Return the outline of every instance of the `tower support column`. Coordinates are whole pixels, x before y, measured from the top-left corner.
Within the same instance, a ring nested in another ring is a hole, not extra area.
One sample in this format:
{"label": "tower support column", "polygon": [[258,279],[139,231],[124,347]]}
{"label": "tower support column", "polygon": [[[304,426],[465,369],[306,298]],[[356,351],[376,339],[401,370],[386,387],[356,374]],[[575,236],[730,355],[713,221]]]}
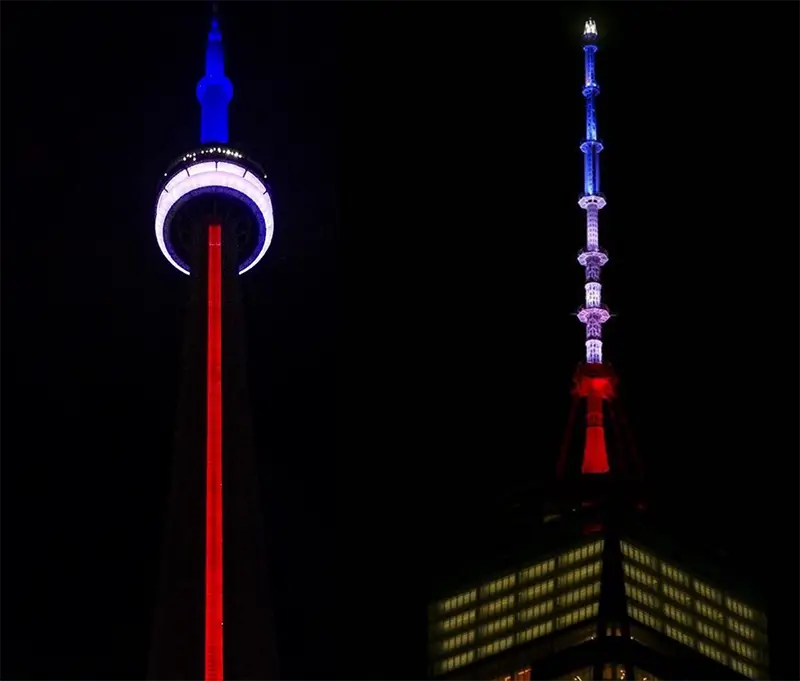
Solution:
{"label": "tower support column", "polygon": [[617,380],[613,370],[607,364],[593,364],[586,363],[579,365],[574,380],[574,393],[585,400],[586,408],[586,427],[584,452],[581,470],[583,474],[602,474],[610,471],[604,427],[603,402],[614,398]]}
{"label": "tower support column", "polygon": [[223,681],[223,518],[222,445],[222,290],[221,226],[211,224],[208,229],[208,274],[207,409],[206,494],[206,562],[205,587],[205,681]]}

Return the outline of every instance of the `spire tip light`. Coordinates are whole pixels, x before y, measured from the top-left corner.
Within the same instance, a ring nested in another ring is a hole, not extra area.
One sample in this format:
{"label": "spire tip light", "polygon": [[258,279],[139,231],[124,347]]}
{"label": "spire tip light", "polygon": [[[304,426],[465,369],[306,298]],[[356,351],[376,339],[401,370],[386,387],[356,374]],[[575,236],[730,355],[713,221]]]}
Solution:
{"label": "spire tip light", "polygon": [[590,17],[585,23],[583,35],[586,36],[597,36],[597,32],[596,23]]}

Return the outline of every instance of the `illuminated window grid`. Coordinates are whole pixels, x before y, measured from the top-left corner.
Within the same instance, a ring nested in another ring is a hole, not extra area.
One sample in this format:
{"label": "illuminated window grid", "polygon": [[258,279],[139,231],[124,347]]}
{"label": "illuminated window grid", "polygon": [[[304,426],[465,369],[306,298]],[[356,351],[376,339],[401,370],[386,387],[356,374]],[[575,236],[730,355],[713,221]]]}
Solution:
{"label": "illuminated window grid", "polygon": [[[558,617],[556,621],[556,628],[564,628],[597,615],[599,604],[595,602],[575,609]],[[519,622],[527,622],[533,619],[538,619],[552,613],[555,607],[555,599],[550,599],[545,602],[537,604],[518,613]],[[515,615],[507,615],[481,626],[478,633],[483,638],[514,628]],[[586,585],[561,596],[564,605],[570,605],[581,600],[598,596],[600,589],[600,582]],[[550,620],[527,628],[517,634],[517,643],[522,643],[547,634],[553,630],[554,621]],[[508,644],[509,636],[485,645],[478,649],[478,657],[482,658],[504,650],[514,643]],[[486,605],[495,612],[513,607],[510,597],[505,597]],[[460,637],[453,637],[453,642],[446,644],[451,647],[464,645],[474,640],[474,632],[464,632]]]}
{"label": "illuminated window grid", "polygon": [[[439,654],[455,653],[436,663],[437,673],[444,673],[463,665],[502,652],[515,645],[520,645],[597,616],[599,606],[600,580],[586,582],[592,576],[599,576],[601,567],[598,560],[597,564],[583,565],[562,575],[564,584],[568,586],[577,584],[577,588],[555,591],[555,580],[551,579],[528,588],[545,598],[537,602],[519,599],[525,604],[515,610],[515,600],[513,595],[503,596],[480,606],[484,613],[477,617],[481,624],[466,631],[462,631],[440,642],[435,648]],[[468,626],[474,623],[474,609],[456,615],[441,623],[451,629],[455,626]],[[466,650],[458,650],[468,646],[474,651],[475,655],[469,656]]]}
{"label": "illuminated window grid", "polygon": [[558,566],[560,570],[574,566],[601,555],[603,552],[604,540],[599,539],[597,540],[563,553],[558,558]]}
{"label": "illuminated window grid", "polygon": [[[540,622],[517,633],[490,642],[474,651],[465,651],[441,661],[439,669],[451,671],[467,664],[468,652],[475,652],[479,659],[505,650],[512,645],[529,641],[552,632],[554,627],[563,628],[597,615],[598,603],[593,603],[561,615],[558,619]],[[479,606],[478,613],[481,619],[495,617],[503,613],[509,613],[497,620],[483,624],[478,634],[484,638],[511,629],[514,625],[514,615],[510,614],[515,605],[514,595],[510,594]],[[556,579],[550,579],[520,591],[520,601],[534,602],[532,606],[518,613],[518,622],[523,623],[552,614],[556,606],[554,598],[540,603],[535,601],[556,590]],[[599,560],[592,564],[581,566],[560,576],[559,586],[570,586],[600,574],[603,565]],[[453,616],[439,623],[439,630],[448,633],[474,624],[476,619],[475,608]],[[476,634],[474,630],[461,632],[440,643],[442,653],[448,653],[474,642]],[[599,581],[595,584],[584,585],[560,597],[564,607],[599,593]],[[446,600],[439,605],[439,609],[450,610],[463,607],[475,601],[477,595],[473,589]],[[511,580],[502,578],[487,585],[486,592],[505,589]],[[555,558],[533,567],[538,574],[555,569]],[[598,546],[591,551],[598,551]]]}
{"label": "illuminated window grid", "polygon": [[654,575],[627,561],[623,561],[623,569],[625,576],[629,579],[649,588],[658,591],[659,579]]}
{"label": "illuminated window grid", "polygon": [[433,610],[436,615],[443,615],[469,607],[478,601],[488,599],[498,595],[514,591],[517,586],[527,585],[532,582],[541,582],[546,578],[569,569],[602,554],[604,542],[599,539],[571,549],[555,557],[546,559],[515,572],[510,572],[483,584],[477,588],[472,588],[438,602],[434,606]]}
{"label": "illuminated window grid", "polygon": [[[627,607],[629,616],[647,626],[658,631],[662,631],[675,640],[684,645],[695,648],[701,653],[708,657],[728,666],[740,673],[754,679],[760,677],[758,668],[734,657],[728,655],[726,650],[694,638],[680,628],[664,622],[645,610],[629,603]],[[729,647],[735,654],[758,663],[761,659],[760,651],[731,636],[728,640]],[[725,636],[722,631],[703,622],[697,621],[697,631],[702,635],[724,645]]]}
{"label": "illuminated window grid", "polygon": [[[691,594],[663,580],[661,584],[663,594],[669,599],[685,608],[692,608],[702,617],[723,627],[726,623],[734,633],[742,633],[744,638],[753,641],[757,636],[757,630],[731,617],[726,618],[720,610],[701,598],[693,599]],[[720,592],[674,568],[665,570],[663,562],[661,573],[671,581],[689,585],[700,596],[713,600],[718,603],[723,601],[723,596]],[[666,625],[666,633],[675,639],[687,645],[692,645],[712,659],[718,660],[722,656],[727,659],[727,654],[711,644],[699,640],[696,645],[686,642],[694,639],[673,625]],[[724,646],[726,641],[725,632],[698,618],[694,623],[698,633],[714,642]],[[734,638],[730,636],[730,647],[733,652],[755,662],[760,661],[759,650],[740,641],[737,645]],[[655,582],[650,574],[634,565],[624,564],[625,575],[644,585],[653,586]],[[693,617],[665,601],[663,613],[684,626],[691,626]],[[658,629],[658,619],[649,613],[634,606],[629,607],[629,614],[635,619],[652,628]],[[758,613],[751,608],[726,596],[724,601],[727,606],[733,601],[733,606],[739,613],[752,617],[751,621],[757,621]],[[627,595],[649,607],[653,607],[654,603],[652,598],[642,597],[647,592],[633,592],[637,587],[630,583],[626,588]]]}
{"label": "illuminated window grid", "polygon": [[[627,612],[632,618],[657,631],[661,631],[682,644],[694,648],[707,657],[726,665],[752,679],[762,678],[758,663],[766,660],[765,651],[730,634],[724,627],[726,621],[730,630],[732,621],[739,630],[756,637],[756,630],[730,617],[724,618],[720,623],[717,614],[718,610],[710,611],[711,606],[699,599],[689,599],[696,605],[701,604],[695,609],[702,617],[694,617],[689,610],[682,609],[669,600],[677,601],[674,591],[665,590],[665,598],[660,599],[652,592],[626,580],[625,591],[629,599]],[[641,576],[641,571],[626,570],[626,576]],[[644,582],[650,588],[653,583],[647,578]],[[709,615],[715,620],[715,624],[704,618]],[[686,603],[682,597],[679,602]],[[691,632],[701,635],[695,637]]]}
{"label": "illuminated window grid", "polygon": [[718,605],[723,605],[740,619],[746,620],[764,628],[766,619],[763,614],[742,602],[725,595],[719,590],[662,561],[627,541],[621,541],[621,547],[623,555],[631,560],[654,570],[658,568],[661,574],[676,585],[692,590],[700,596],[709,601]]}

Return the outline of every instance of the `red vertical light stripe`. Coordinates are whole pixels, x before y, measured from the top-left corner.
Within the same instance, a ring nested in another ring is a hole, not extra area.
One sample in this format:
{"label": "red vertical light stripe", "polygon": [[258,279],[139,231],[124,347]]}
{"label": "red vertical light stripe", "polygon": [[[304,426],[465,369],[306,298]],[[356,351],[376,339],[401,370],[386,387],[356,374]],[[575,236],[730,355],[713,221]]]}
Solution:
{"label": "red vertical light stripe", "polygon": [[587,420],[586,435],[582,473],[587,474],[601,474],[608,473],[610,469],[608,461],[603,420],[603,398],[598,386],[605,387],[604,383],[595,378],[598,387],[593,384],[592,389],[587,398]]}
{"label": "red vertical light stripe", "polygon": [[223,565],[222,490],[222,367],[221,348],[222,344],[221,319],[221,225],[210,225],[209,230],[208,269],[208,331],[207,354],[207,449],[206,496],[205,645],[205,681],[223,681]]}

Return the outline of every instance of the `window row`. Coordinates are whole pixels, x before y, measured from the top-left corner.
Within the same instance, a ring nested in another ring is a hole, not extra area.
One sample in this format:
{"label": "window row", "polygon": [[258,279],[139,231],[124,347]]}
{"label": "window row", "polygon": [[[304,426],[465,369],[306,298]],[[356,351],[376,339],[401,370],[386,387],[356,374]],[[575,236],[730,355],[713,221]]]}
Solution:
{"label": "window row", "polygon": [[473,590],[463,593],[445,600],[438,604],[438,611],[444,613],[452,611],[473,603],[477,600],[477,590],[473,589]]}
{"label": "window row", "polygon": [[542,598],[555,590],[555,579],[550,579],[530,587],[519,593],[520,602],[530,602],[542,599]]}
{"label": "window row", "polygon": [[[625,576],[655,591],[660,591],[668,598],[685,607],[695,609],[697,613],[710,620],[722,624],[726,621],[725,613],[720,609],[703,600],[693,598],[692,594],[682,590],[666,581],[660,583],[658,578],[650,573],[628,562],[623,564]],[[714,598],[719,602],[723,599],[717,591],[712,589],[698,580],[694,580],[697,594],[706,598]],[[728,619],[745,638],[753,639],[756,635],[755,629],[730,617]],[[726,598],[726,604],[734,603],[739,612],[748,612],[753,618],[758,617],[754,610],[730,598]]]}
{"label": "window row", "polygon": [[578,568],[558,577],[558,584],[559,588],[581,582],[590,578],[596,577],[600,575],[602,567],[602,561],[597,561]]}
{"label": "window row", "polygon": [[599,540],[592,543],[572,550],[561,555],[558,559],[559,568],[575,564],[603,552],[604,540]]}
{"label": "window row", "polygon": [[452,631],[473,624],[476,619],[476,610],[473,609],[459,614],[442,621],[439,626],[442,631]]}
{"label": "window row", "polygon": [[506,591],[512,588],[516,585],[516,574],[511,574],[495,580],[481,587],[481,595],[484,596],[492,595]]}
{"label": "window row", "polygon": [[514,607],[515,599],[513,595],[509,595],[496,600],[481,606],[480,613],[482,617],[489,617],[506,611]]}
{"label": "window row", "polygon": [[442,674],[464,666],[472,662],[475,658],[475,650],[471,650],[443,660],[436,665],[436,674]]}
{"label": "window row", "polygon": [[[600,582],[580,588],[559,598],[559,606],[568,606],[598,596],[600,591]],[[553,613],[556,604],[554,598],[518,612],[518,618],[521,623],[540,619]],[[512,614],[493,621],[481,626],[479,632],[481,637],[490,636],[498,632],[513,628],[516,617]],[[442,644],[442,649],[448,651],[474,641],[474,630],[446,639]],[[453,623],[450,630],[459,628],[475,622],[474,610],[467,613],[463,613],[447,621],[442,625]]]}
{"label": "window row", "polygon": [[474,643],[475,639],[475,630],[470,630],[457,635],[441,642],[441,652],[449,652],[465,646]]}
{"label": "window row", "polygon": [[[759,672],[756,668],[728,655],[727,652],[701,640],[697,640],[681,629],[669,624],[665,624],[658,618],[646,611],[629,603],[627,607],[629,616],[647,626],[657,631],[663,631],[670,637],[686,646],[695,648],[704,655],[729,666],[738,672],[751,678],[757,678]],[[757,663],[761,661],[760,651],[731,636],[728,639],[728,646],[733,653]],[[725,636],[723,632],[702,622],[697,622],[697,629],[700,634],[721,644],[725,645]],[[671,606],[665,603],[665,611]]]}
{"label": "window row", "polygon": [[[632,585],[626,583],[626,595],[649,607],[654,610],[660,610],[660,602],[655,596]],[[693,622],[692,615],[680,609],[675,607],[669,603],[665,603],[663,609],[664,614],[669,618],[685,626],[691,627]],[[726,642],[726,636],[723,631],[704,622],[705,621],[697,620],[696,625],[698,632],[710,639],[723,644]]]}
{"label": "window row", "polygon": [[522,644],[552,633],[554,629],[563,629],[596,616],[599,608],[599,603],[595,602],[581,607],[559,616],[554,620],[548,620],[522,630],[494,640],[481,646],[475,650],[467,650],[439,661],[436,666],[436,673],[441,674],[457,669],[476,660],[496,654],[508,649],[512,646]]}
{"label": "window row", "polygon": [[[521,570],[518,576],[516,572],[495,579],[480,587],[480,596],[483,598],[508,591],[516,586],[541,578],[556,571],[556,563],[560,568],[575,564],[602,553],[604,543],[601,539],[561,554],[558,558],[551,558]],[[478,589],[472,589],[446,599],[436,604],[436,609],[439,613],[443,614],[469,606],[478,600]],[[575,581],[575,573],[572,572],[559,578],[559,586],[563,583],[569,584]]]}
{"label": "window row", "polygon": [[[691,578],[688,574],[671,565],[660,561],[654,556],[626,541],[621,541],[621,549],[624,556],[655,571],[660,568],[660,572],[667,578],[678,585],[686,587],[692,586],[695,592],[704,598],[719,605],[723,604],[723,595],[721,591],[695,578]],[[760,620],[760,613],[745,604],[730,597],[724,597],[724,603],[731,612],[744,619],[756,622]]]}

